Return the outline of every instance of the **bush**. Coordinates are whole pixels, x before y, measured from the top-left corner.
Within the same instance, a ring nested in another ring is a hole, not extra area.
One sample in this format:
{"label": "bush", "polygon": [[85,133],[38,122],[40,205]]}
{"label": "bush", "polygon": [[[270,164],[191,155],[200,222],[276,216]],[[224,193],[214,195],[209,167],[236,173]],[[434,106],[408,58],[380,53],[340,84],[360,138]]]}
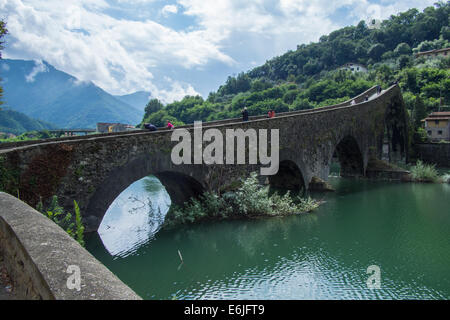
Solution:
{"label": "bush", "polygon": [[276,193],[269,197],[269,186],[264,187],[259,184],[256,173],[252,173],[249,178],[245,179],[237,190],[233,192],[227,192],[221,198],[215,192],[209,192],[205,193],[197,199],[193,198],[182,207],[175,206],[166,217],[165,226],[171,226],[179,224],[193,223],[200,220],[216,218],[222,219],[236,217],[274,216],[287,215],[309,212],[315,209],[319,206],[318,202],[310,198],[291,197],[290,192],[288,192],[282,196]]}
{"label": "bush", "polygon": [[446,173],[448,174],[444,174],[442,177],[442,181],[445,183],[449,183],[450,185],[450,173]]}
{"label": "bush", "polygon": [[82,246],[86,245],[85,244],[84,239],[84,229],[85,229],[83,225],[79,207],[76,201],[74,200],[75,221],[73,221],[72,216],[70,212],[65,213],[63,208],[59,205],[57,196],[53,196],[52,201],[49,207],[45,211],[43,207],[42,201],[39,202],[36,209],[42,213],[47,217],[58,225],[63,229]]}
{"label": "bush", "polygon": [[436,169],[435,170],[435,165],[425,164],[420,160],[416,163],[416,165],[411,168],[411,175],[414,181],[419,182],[437,182],[439,179],[439,175]]}

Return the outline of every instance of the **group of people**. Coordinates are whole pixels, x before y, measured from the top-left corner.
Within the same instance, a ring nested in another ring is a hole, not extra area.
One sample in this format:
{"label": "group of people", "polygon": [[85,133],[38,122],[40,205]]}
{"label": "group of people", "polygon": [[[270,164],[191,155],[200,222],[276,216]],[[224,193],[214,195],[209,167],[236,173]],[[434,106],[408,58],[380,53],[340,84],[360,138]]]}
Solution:
{"label": "group of people", "polygon": [[[245,106],[242,112],[242,117],[244,122],[249,120],[249,115],[248,111],[246,107]],[[268,111],[268,118],[272,118],[275,117],[275,111],[272,109]]]}
{"label": "group of people", "polygon": [[[144,123],[144,128],[150,131],[157,131],[157,127],[154,125],[150,123]],[[167,121],[167,125],[166,126],[167,128],[172,130],[173,128],[174,130],[174,125],[169,121]]]}
{"label": "group of people", "polygon": [[[150,131],[156,131],[157,129],[158,128],[154,125],[150,123],[144,123],[144,128]],[[244,122],[249,120],[249,115],[248,111],[246,107],[243,108],[242,114],[243,120]],[[275,111],[272,109],[268,111],[268,118],[272,118],[275,117]],[[167,121],[167,123],[166,128],[173,129],[174,129],[174,125],[169,121]]]}

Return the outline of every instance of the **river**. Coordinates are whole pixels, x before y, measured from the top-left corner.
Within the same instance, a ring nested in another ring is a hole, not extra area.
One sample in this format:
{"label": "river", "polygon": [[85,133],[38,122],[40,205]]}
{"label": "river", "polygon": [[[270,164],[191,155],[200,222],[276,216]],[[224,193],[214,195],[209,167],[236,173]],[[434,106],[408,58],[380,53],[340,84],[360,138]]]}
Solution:
{"label": "river", "polygon": [[[422,184],[386,182],[338,178],[330,178],[330,182],[336,189],[335,193],[313,194],[314,197],[325,200],[319,209],[309,214],[279,218],[267,218],[249,221],[241,220],[211,222],[185,226],[170,230],[158,230],[171,201],[164,188],[155,177],[150,176],[133,184],[119,196],[109,209],[98,232],[87,237],[87,249],[144,299],[446,299],[450,299],[450,184]],[[367,282],[375,277],[375,282],[380,288],[369,288]]]}

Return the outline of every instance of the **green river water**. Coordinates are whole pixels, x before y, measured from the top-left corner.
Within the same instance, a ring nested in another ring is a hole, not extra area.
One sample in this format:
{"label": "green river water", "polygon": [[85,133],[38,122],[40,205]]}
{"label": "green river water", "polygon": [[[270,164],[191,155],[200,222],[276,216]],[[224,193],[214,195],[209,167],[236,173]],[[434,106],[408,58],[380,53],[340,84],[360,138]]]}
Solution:
{"label": "green river water", "polygon": [[[450,299],[450,185],[382,182],[339,178],[329,178],[337,192],[312,195],[325,201],[319,209],[309,214],[280,218],[268,218],[253,220],[218,221],[180,227],[172,230],[158,230],[171,200],[157,179],[150,176],[133,184],[119,196],[109,209],[98,232],[87,237],[87,249],[123,281],[144,299]],[[367,267],[375,265],[379,268],[379,288],[368,288],[367,282],[372,273]]]}

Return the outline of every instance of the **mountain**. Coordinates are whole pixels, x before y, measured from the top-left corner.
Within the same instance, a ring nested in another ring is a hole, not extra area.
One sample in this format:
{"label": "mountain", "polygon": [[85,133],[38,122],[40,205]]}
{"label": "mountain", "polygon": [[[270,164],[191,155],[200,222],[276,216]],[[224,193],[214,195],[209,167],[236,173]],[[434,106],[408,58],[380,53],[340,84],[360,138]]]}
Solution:
{"label": "mountain", "polygon": [[7,106],[14,110],[22,112],[28,116],[52,123],[61,128],[95,128],[97,122],[117,122],[135,124],[140,122],[143,112],[124,102],[103,90],[91,82],[83,82],[72,76],[56,69],[45,61],[33,61],[2,59],[0,63],[0,74],[4,91],[3,100]]}
{"label": "mountain", "polygon": [[123,95],[115,95],[114,97],[127,104],[135,108],[136,109],[144,111],[145,108],[151,97],[151,93],[150,92],[142,91],[138,91],[136,92],[131,94]]}
{"label": "mountain", "polygon": [[15,111],[2,109],[4,110],[0,110],[0,132],[12,133],[16,135],[23,133],[27,131],[32,131],[34,130],[39,131],[47,129],[56,129],[56,126],[54,125],[37,120],[31,118],[22,113]]}

